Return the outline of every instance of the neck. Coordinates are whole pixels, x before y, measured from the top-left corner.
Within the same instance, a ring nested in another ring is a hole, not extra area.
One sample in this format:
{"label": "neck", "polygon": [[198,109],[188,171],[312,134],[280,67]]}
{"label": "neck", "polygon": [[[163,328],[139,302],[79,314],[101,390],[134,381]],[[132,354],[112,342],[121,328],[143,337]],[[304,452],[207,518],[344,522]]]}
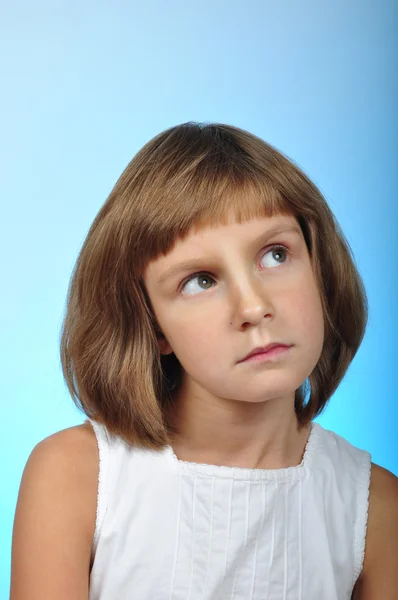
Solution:
{"label": "neck", "polygon": [[187,389],[183,385],[170,412],[170,422],[176,432],[172,436],[172,446],[177,458],[183,461],[248,468],[279,469],[301,464],[311,425],[300,427],[294,408],[294,396],[273,398],[260,402],[245,402],[221,398],[216,398],[203,390]]}

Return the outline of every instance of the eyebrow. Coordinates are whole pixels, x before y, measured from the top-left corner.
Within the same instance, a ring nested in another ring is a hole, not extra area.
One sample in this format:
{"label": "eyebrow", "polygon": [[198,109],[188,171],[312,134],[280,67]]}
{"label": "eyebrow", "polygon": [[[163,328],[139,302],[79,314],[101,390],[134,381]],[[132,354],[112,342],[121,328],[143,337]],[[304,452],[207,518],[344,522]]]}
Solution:
{"label": "eyebrow", "polygon": [[[157,281],[157,284],[162,284],[168,279],[178,274],[201,268],[204,261],[209,259],[203,257],[182,262],[179,263],[167,269]],[[294,233],[299,236],[301,236],[301,229],[297,226],[293,226],[289,227],[275,227],[268,230],[259,236],[250,244],[250,248],[257,246],[260,241],[264,243],[270,238],[283,233]]]}

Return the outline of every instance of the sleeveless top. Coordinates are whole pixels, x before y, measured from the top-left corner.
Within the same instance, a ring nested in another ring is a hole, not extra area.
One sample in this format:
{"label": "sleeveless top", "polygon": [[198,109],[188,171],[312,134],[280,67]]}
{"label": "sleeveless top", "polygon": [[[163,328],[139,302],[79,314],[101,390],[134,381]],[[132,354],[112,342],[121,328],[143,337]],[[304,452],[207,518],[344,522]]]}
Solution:
{"label": "sleeveless top", "polygon": [[160,452],[127,445],[120,437],[111,435],[104,426],[90,420],[96,434],[99,451],[99,473],[96,524],[92,548],[92,568],[90,573],[89,600],[350,600],[355,583],[363,568],[368,512],[371,454],[352,445],[344,438],[313,421],[301,465],[279,469],[250,469],[186,462],[178,459],[170,446]]}

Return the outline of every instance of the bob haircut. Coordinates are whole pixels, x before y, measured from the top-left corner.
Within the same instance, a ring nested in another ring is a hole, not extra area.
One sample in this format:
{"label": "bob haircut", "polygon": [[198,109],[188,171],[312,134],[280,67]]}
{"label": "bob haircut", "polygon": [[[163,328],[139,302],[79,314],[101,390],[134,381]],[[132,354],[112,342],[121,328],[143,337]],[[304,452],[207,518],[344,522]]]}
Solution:
{"label": "bob haircut", "polygon": [[295,392],[295,410],[300,426],[304,426],[321,413],[344,376],[363,339],[368,318],[368,304],[365,288],[355,265],[351,249],[326,201],[316,186],[290,159],[261,139],[239,128],[223,124],[189,122],[169,128],[152,139],[139,151],[125,169],[93,222],[79,254],[69,285],[66,310],[61,333],[61,363],[67,386],[77,407],[90,418],[105,425],[110,433],[120,436],[127,444],[152,449],[161,449],[170,444],[170,434],[175,430],[168,421],[167,414],[181,379],[181,366],[175,355],[161,355],[158,341],[159,329],[141,277],[149,261],[171,250],[177,240],[202,227],[225,224],[232,212],[239,224],[251,218],[293,214],[300,226],[307,246],[322,302],[325,326],[324,346],[318,363],[309,377]]}

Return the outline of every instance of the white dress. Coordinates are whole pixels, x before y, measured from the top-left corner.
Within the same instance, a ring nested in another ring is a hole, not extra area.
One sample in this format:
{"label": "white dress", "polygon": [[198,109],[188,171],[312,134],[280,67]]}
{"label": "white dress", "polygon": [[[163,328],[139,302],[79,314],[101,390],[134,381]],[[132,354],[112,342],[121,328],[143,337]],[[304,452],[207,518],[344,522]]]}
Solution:
{"label": "white dress", "polygon": [[97,437],[100,461],[96,526],[92,550],[93,566],[90,575],[89,600],[350,600],[353,588],[363,566],[368,509],[371,457],[368,452],[355,447],[342,437],[314,422],[301,465],[276,470],[238,468],[185,462],[177,459],[171,447],[161,451],[146,450],[129,446],[119,437],[111,436],[104,426],[90,420]]}

